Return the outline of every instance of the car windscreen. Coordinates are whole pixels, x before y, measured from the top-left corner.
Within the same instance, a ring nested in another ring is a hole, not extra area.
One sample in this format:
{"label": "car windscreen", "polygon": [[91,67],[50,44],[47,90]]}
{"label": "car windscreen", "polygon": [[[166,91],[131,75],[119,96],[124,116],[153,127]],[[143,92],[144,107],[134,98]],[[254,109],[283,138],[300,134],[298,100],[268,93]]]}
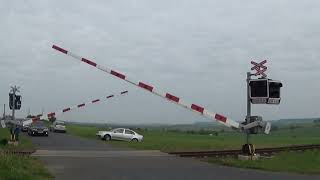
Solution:
{"label": "car windscreen", "polygon": [[125,130],[125,134],[129,134],[134,135],[135,133],[133,131],[129,130]]}
{"label": "car windscreen", "polygon": [[115,133],[123,133],[124,129],[116,129],[112,131]]}
{"label": "car windscreen", "polygon": [[34,123],[33,122],[32,127],[46,127],[44,123]]}

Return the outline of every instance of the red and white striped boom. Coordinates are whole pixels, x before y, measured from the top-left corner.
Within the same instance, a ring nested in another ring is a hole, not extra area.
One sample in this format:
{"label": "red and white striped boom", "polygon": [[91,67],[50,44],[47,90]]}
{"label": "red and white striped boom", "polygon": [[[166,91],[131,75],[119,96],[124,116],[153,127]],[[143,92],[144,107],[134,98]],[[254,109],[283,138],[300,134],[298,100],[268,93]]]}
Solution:
{"label": "red and white striped boom", "polygon": [[[32,123],[32,122],[40,120],[42,118],[48,118],[55,117],[59,115],[63,114],[70,111],[74,109],[77,109],[85,107],[86,105],[93,104],[97,103],[101,101],[115,97],[115,95],[110,95],[99,99],[95,99],[91,101],[89,101],[85,103],[83,103],[76,105],[64,108],[64,109],[54,112],[52,112],[46,113],[40,116],[38,116],[23,122],[23,125],[27,125]],[[129,92],[127,91],[123,91],[119,94],[122,95],[126,94]]]}
{"label": "red and white striped boom", "polygon": [[78,60],[94,67],[107,73],[117,77],[136,86],[141,88],[154,94],[170,101],[176,104],[188,109],[192,111],[200,114],[211,119],[214,119],[219,122],[229,127],[240,128],[240,123],[217,113],[213,113],[208,111],[203,107],[199,105],[190,103],[188,103],[179,97],[172,94],[171,93],[163,92],[151,85],[141,81],[132,80],[122,73],[118,71],[110,69],[111,68],[104,67],[98,64],[93,61],[75,54],[60,47],[56,45],[53,45],[52,48],[60,52],[70,56]]}

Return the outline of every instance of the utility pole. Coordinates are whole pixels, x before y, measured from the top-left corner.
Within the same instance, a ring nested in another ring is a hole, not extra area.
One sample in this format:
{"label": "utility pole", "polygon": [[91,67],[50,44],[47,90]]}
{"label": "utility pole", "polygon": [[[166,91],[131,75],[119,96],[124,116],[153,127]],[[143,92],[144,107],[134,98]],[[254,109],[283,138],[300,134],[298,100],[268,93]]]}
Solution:
{"label": "utility pole", "polygon": [[[253,75],[249,72],[247,72],[247,111],[246,120],[246,124],[249,124],[250,122],[251,112],[251,108],[250,93],[249,91],[250,87],[249,83],[251,79],[251,75]],[[246,130],[246,144],[250,145],[249,144],[249,139],[250,135],[249,130]]]}
{"label": "utility pole", "polygon": [[5,120],[6,122],[5,108],[5,103],[4,106],[3,118],[0,122],[0,123],[3,129],[4,128],[6,127]]}
{"label": "utility pole", "polygon": [[30,106],[28,109],[27,116],[30,116]]}
{"label": "utility pole", "polygon": [[5,103],[4,105],[4,110],[3,115],[3,119],[4,121],[6,117],[5,110]]}

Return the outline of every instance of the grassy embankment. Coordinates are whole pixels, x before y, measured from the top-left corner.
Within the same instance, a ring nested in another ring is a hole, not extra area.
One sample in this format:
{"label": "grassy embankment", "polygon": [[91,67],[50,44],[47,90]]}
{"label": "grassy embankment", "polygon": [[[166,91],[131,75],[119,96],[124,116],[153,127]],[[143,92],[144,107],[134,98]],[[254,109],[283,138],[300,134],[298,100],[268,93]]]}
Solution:
{"label": "grassy embankment", "polygon": [[[16,155],[5,155],[0,152],[0,179],[3,180],[7,179],[24,180],[38,180],[53,179],[53,178],[44,167],[42,163],[37,159],[33,157],[22,156]],[[15,147],[3,144],[0,144],[0,150],[5,149],[19,149],[32,148],[32,143],[27,137],[21,136],[19,142],[19,146]],[[9,130],[0,128],[0,141],[4,143],[4,138],[9,140]]]}
{"label": "grassy embankment", "polygon": [[289,172],[299,173],[304,174],[320,174],[320,150],[315,150],[313,151],[307,151],[302,153],[296,152],[287,152],[281,153],[272,158],[268,159],[262,159],[254,161],[245,161],[232,158],[213,158],[205,159],[205,161],[218,164],[243,168],[261,169],[270,171]]}
{"label": "grassy embankment", "polygon": [[[177,151],[219,149],[239,149],[244,142],[244,135],[237,132],[227,132],[219,133],[218,136],[214,136],[194,134],[190,134],[183,132],[166,132],[159,130],[150,130],[138,132],[144,135],[144,142],[138,143],[115,141],[107,142],[115,145],[128,147],[136,149],[161,150],[164,151]],[[205,159],[205,161],[212,163],[245,168],[261,169],[273,171],[292,172],[298,173],[319,174],[320,172],[320,150],[316,151],[308,151],[303,153],[295,152],[285,152],[278,155],[271,159],[263,159],[256,161],[243,161],[231,158],[213,158]],[[258,148],[263,147],[282,146],[298,144],[320,144],[320,126],[306,125],[306,126],[295,128],[285,127],[277,130],[268,135],[261,134],[257,135],[252,135],[252,141]],[[70,125],[68,128],[68,133],[87,138],[96,138],[95,134],[100,128],[74,125]]]}

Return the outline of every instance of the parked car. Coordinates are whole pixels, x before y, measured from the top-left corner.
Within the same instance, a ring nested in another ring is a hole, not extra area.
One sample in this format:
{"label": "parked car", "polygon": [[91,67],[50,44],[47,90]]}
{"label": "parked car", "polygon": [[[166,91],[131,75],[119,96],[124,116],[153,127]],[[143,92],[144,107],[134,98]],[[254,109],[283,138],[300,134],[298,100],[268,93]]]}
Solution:
{"label": "parked car", "polygon": [[30,136],[37,135],[41,135],[48,136],[49,134],[48,130],[49,132],[49,130],[44,122],[39,121],[37,122],[33,122],[28,129],[28,133]]}
{"label": "parked car", "polygon": [[123,128],[118,128],[108,131],[99,131],[96,133],[96,137],[97,136],[103,140],[109,141],[112,140],[117,140],[128,141],[139,142],[143,141],[143,136],[129,129]]}
{"label": "parked car", "polygon": [[31,125],[22,125],[22,130],[20,131],[24,132],[27,132],[30,126]]}
{"label": "parked car", "polygon": [[53,132],[64,132],[65,134],[66,130],[66,126],[64,122],[60,121],[55,121],[50,127],[50,131]]}

